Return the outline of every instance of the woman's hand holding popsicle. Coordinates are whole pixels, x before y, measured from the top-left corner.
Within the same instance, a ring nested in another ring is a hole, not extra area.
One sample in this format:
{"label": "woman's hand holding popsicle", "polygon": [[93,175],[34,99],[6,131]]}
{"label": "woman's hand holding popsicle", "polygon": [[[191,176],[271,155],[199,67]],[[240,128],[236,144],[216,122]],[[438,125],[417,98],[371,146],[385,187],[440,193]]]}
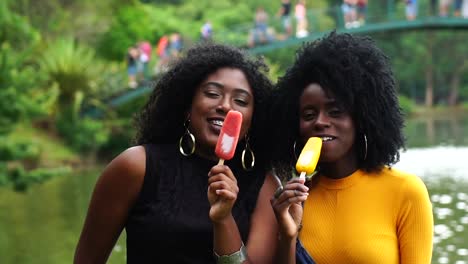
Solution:
{"label": "woman's hand holding popsicle", "polygon": [[279,223],[280,231],[281,236],[290,238],[294,238],[298,233],[302,219],[303,212],[302,203],[308,198],[308,187],[304,185],[305,179],[298,177],[294,177],[284,186],[281,192],[276,193],[274,197],[272,197],[271,202],[276,218]]}
{"label": "woman's hand holding popsicle", "polygon": [[210,218],[213,222],[220,222],[230,215],[238,195],[239,189],[237,185],[237,180],[229,167],[225,165],[215,165],[210,171],[208,175],[208,199],[211,206],[209,214]]}
{"label": "woman's hand holding popsicle", "polygon": [[289,238],[294,238],[298,233],[302,219],[303,212],[302,203],[307,200],[309,188],[304,185],[305,181],[305,175],[310,174],[314,172],[319,159],[322,145],[322,140],[317,137],[312,137],[311,136],[302,150],[296,164],[296,169],[300,176],[298,177],[293,177],[284,187],[280,186],[271,201],[271,203],[280,227],[280,234]]}

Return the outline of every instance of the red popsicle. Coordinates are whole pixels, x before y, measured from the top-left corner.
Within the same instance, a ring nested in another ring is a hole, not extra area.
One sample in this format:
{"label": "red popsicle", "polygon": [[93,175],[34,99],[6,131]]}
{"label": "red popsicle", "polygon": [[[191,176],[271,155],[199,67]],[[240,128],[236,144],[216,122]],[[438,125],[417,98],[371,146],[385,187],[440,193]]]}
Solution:
{"label": "red popsicle", "polygon": [[217,143],[215,151],[216,154],[220,159],[218,164],[223,164],[225,160],[231,159],[234,155],[240,132],[242,121],[242,115],[239,111],[231,110],[227,114],[220,132]]}

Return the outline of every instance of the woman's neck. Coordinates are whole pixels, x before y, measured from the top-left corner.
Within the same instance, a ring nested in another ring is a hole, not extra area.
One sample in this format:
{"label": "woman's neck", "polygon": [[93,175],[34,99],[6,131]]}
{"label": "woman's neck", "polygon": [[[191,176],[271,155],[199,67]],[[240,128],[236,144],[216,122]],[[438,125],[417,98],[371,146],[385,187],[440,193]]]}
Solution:
{"label": "woman's neck", "polygon": [[319,164],[320,168],[320,173],[330,178],[337,179],[345,178],[346,177],[352,174],[357,170],[359,169],[357,164],[357,160],[354,158],[350,159],[352,160],[346,159],[348,160],[342,160],[334,162],[324,163],[326,162],[322,163]]}

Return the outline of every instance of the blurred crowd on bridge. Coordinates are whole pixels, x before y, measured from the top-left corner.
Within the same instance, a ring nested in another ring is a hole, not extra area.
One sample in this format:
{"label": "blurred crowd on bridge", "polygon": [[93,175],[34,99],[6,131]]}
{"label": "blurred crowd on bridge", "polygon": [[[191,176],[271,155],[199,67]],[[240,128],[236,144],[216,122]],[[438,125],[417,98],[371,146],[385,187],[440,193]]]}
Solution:
{"label": "blurred crowd on bridge", "polygon": [[[468,18],[468,0],[430,0],[430,10],[432,16],[449,17],[449,16],[458,17]],[[408,21],[415,20],[418,16],[418,0],[405,0],[406,5],[405,10],[406,17]]]}
{"label": "blurred crowd on bridge", "polygon": [[[307,0],[298,0],[294,3],[290,0],[280,0],[280,6],[275,14],[269,14],[263,6],[258,6],[254,14],[252,25],[248,32],[246,47],[250,48],[293,37],[302,38],[309,36],[313,30],[309,22],[313,19],[314,14],[307,8]],[[163,36],[153,45],[148,41],[141,41],[128,48],[127,57],[128,87],[135,88],[149,77],[164,72],[170,62],[179,56],[184,46],[183,37],[179,31]],[[368,0],[343,0],[340,5],[335,7],[340,11],[337,23],[348,29],[357,28],[365,25],[368,18]],[[430,16],[437,17],[459,17],[468,18],[468,0],[428,0],[430,7]],[[418,0],[404,0],[406,20],[411,21],[418,18]],[[207,20],[200,26],[199,41],[209,41],[213,40],[214,30],[211,21]]]}
{"label": "blurred crowd on bridge", "polygon": [[[148,77],[159,73],[165,71],[170,61],[179,56],[183,48],[183,41],[180,32],[176,32],[171,34],[162,36],[159,40],[157,44],[153,47],[149,41],[141,41],[134,45],[128,48],[126,59],[127,64],[128,82],[128,86],[131,88],[136,88],[138,84],[148,79]],[[150,62],[155,55],[157,59],[153,69],[150,69]]]}

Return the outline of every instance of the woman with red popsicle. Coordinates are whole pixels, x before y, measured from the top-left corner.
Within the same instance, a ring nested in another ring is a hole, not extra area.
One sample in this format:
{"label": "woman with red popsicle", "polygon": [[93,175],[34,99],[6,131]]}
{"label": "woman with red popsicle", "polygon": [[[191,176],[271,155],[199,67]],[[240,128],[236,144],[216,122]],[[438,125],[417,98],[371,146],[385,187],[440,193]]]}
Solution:
{"label": "woman with red popsicle", "polygon": [[[270,200],[276,188],[273,177],[266,177],[265,154],[265,143],[259,129],[264,127],[264,111],[272,85],[266,74],[268,69],[262,60],[249,57],[247,53],[236,48],[217,44],[203,43],[192,48],[181,58],[158,80],[148,101],[137,117],[135,146],[129,148],[112,160],[99,177],[92,196],[88,212],[75,254],[74,263],[105,263],[121,233],[125,228],[127,249],[127,263],[266,263],[272,263],[277,243],[277,226]],[[221,142],[217,149],[218,138]]]}
{"label": "woman with red popsicle", "polygon": [[[390,167],[399,160],[399,152],[405,146],[403,131],[404,121],[399,105],[395,83],[389,59],[369,37],[332,32],[322,38],[313,42],[306,43],[297,52],[295,62],[279,80],[274,94],[272,119],[271,138],[276,141],[272,148],[272,162],[278,175],[289,180],[272,198],[271,203],[277,217],[280,231],[280,240],[277,261],[282,264],[297,263],[297,249],[306,248],[298,252],[307,252],[317,264],[333,264],[375,263],[384,264],[431,264],[433,231],[433,220],[431,204],[426,186],[419,177]],[[292,177],[291,171],[307,166],[294,166],[302,162],[299,154],[304,145],[316,136],[322,140],[316,174],[307,183],[301,177]]]}

